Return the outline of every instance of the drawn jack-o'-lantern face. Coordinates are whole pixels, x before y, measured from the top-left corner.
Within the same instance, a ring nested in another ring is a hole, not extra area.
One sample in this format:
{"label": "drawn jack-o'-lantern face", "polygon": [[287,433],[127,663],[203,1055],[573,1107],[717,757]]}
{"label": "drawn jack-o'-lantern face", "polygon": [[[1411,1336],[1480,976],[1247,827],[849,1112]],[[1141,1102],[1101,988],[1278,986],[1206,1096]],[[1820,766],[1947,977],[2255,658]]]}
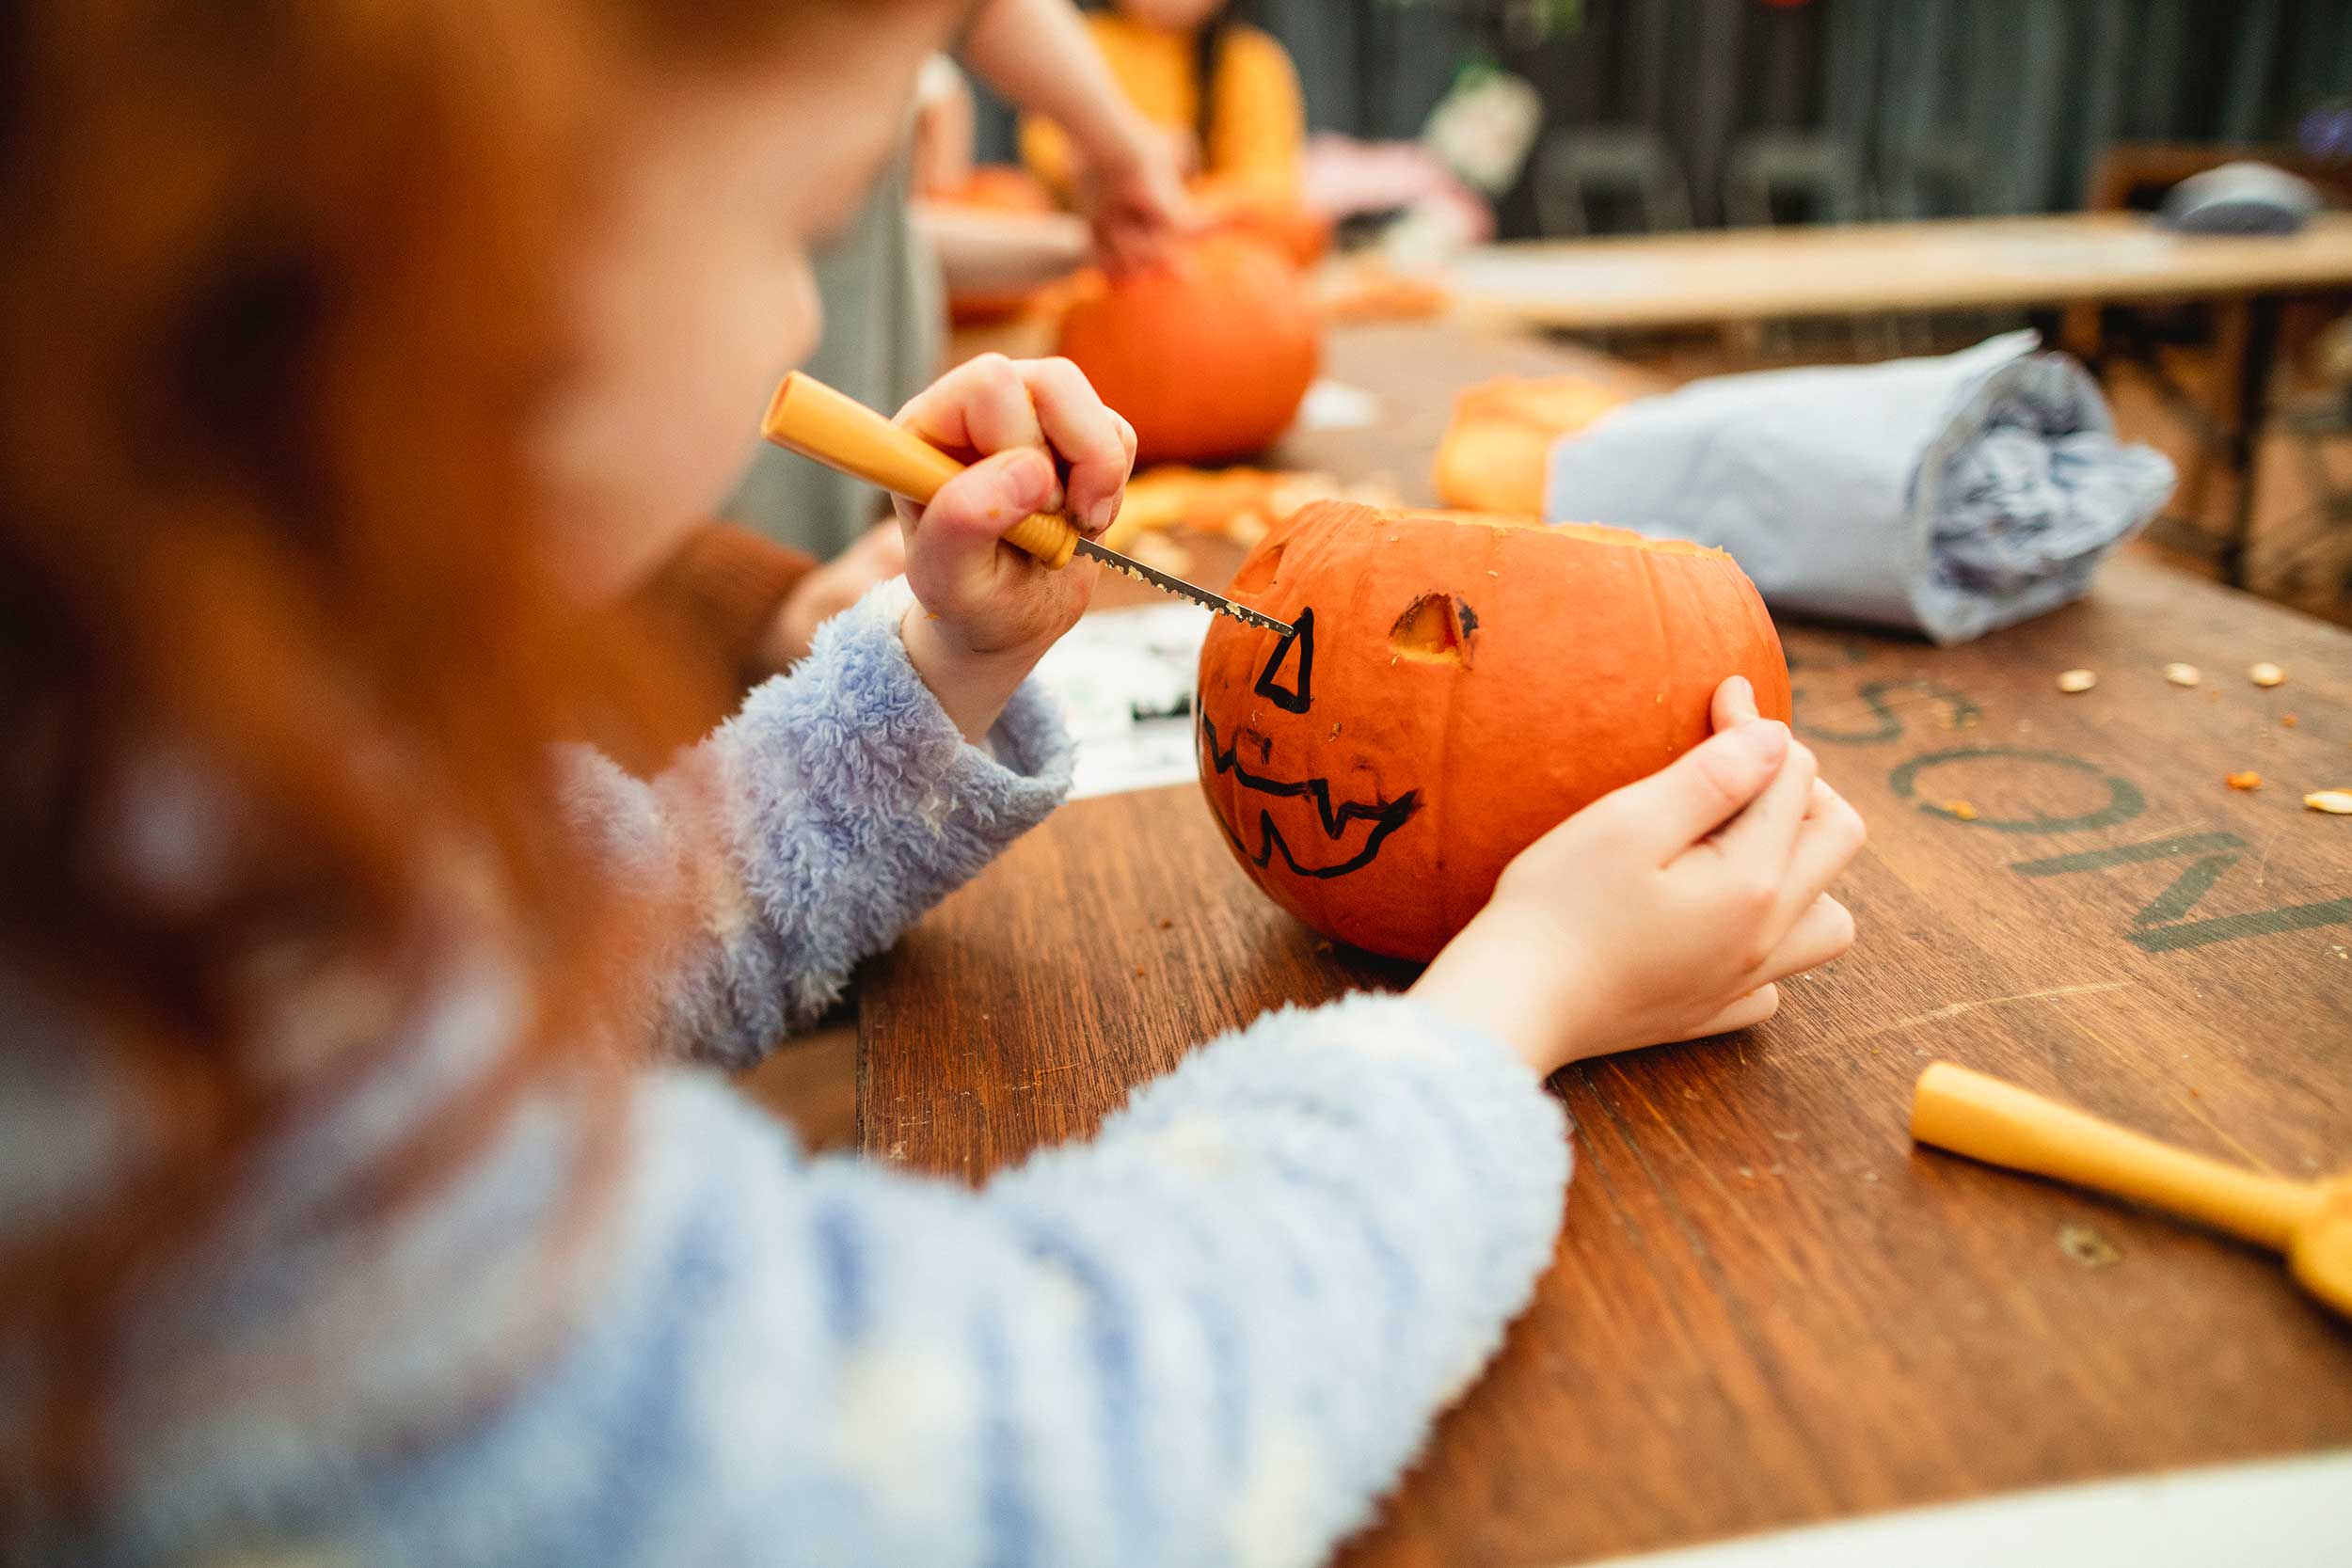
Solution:
{"label": "drawn jack-o'-lantern face", "polygon": [[1204,641],[1196,712],[1200,780],[1211,807],[1242,865],[1276,901],[1327,935],[1395,957],[1428,958],[1486,901],[1502,868],[1527,843],[1597,797],[1655,770],[1707,736],[1712,689],[1731,673],[1749,677],[1767,716],[1788,717],[1788,681],[1777,637],[1752,583],[1721,551],[1576,524],[1546,529],[1495,520],[1321,502],[1301,509],[1265,537],[1234,577],[1232,596],[1295,626],[1288,639],[1219,618]]}

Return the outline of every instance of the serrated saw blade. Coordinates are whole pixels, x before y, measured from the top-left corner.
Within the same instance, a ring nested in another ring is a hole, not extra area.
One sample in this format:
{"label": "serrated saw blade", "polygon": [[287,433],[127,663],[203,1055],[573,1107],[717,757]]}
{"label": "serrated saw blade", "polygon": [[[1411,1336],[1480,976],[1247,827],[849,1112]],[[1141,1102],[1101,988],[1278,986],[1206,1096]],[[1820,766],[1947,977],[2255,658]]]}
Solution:
{"label": "serrated saw blade", "polygon": [[1286,638],[1295,634],[1291,626],[1143,563],[1091,540],[1081,538],[1076,544],[1076,551],[1131,578],[1251,626],[1267,629]]}

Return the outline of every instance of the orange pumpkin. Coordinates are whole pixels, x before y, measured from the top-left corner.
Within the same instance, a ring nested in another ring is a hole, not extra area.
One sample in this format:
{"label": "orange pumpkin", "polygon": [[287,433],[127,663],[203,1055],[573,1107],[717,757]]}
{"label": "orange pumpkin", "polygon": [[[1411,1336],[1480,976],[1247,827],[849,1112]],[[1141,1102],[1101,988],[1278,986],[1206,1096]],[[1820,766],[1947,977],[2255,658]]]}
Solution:
{"label": "orange pumpkin", "polygon": [[1621,392],[1585,376],[1502,378],[1467,388],[1457,394],[1451,421],[1438,448],[1433,481],[1448,506],[1534,516],[1542,511],[1548,452],[1558,438],[1580,431],[1627,400]]}
{"label": "orange pumpkin", "polygon": [[1344,502],[1314,502],[1291,515],[1246,558],[1230,590],[1236,598],[1295,626],[1289,639],[1218,617],[1202,646],[1196,712],[1199,773],[1211,808],[1242,866],[1278,903],[1324,934],[1381,954],[1428,959],[1486,902],[1504,865],[1534,839],[1602,795],[1658,770],[1708,736],[1713,689],[1733,673],[1748,676],[1768,717],[1790,716],[1789,682],[1778,638],[1755,587],[1724,553],[1589,525],[1534,526],[1499,518],[1381,511]]}
{"label": "orange pumpkin", "polygon": [[1140,462],[1200,462],[1243,457],[1267,447],[1288,427],[1319,367],[1321,326],[1312,298],[1296,270],[1263,244],[1236,234],[1213,234],[1184,244],[1162,264],[1112,278],[1091,274],[1077,285],[1061,323],[1058,351],[1080,366],[1106,403],[1127,418],[1137,431]]}
{"label": "orange pumpkin", "polygon": [[1329,218],[1307,207],[1295,194],[1268,188],[1262,182],[1221,176],[1204,176],[1192,181],[1187,189],[1196,221],[1208,228],[1252,234],[1278,248],[1300,268],[1312,266],[1329,250],[1335,227]]}
{"label": "orange pumpkin", "polygon": [[973,167],[962,183],[950,188],[924,193],[926,199],[981,210],[1035,214],[1051,214],[1057,210],[1051,189],[1025,169],[1017,166],[982,165]]}

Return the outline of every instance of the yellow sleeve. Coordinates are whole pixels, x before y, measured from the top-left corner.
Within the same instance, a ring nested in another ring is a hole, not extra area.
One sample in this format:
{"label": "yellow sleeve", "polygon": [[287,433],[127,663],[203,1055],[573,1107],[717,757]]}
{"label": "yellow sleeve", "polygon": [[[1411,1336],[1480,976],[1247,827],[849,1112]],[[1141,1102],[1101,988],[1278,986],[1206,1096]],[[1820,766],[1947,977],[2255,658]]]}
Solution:
{"label": "yellow sleeve", "polygon": [[1065,203],[1071,198],[1075,183],[1074,154],[1071,140],[1061,127],[1042,116],[1024,115],[1019,122],[1019,150],[1023,164]]}
{"label": "yellow sleeve", "polygon": [[1236,26],[1225,43],[1215,84],[1206,172],[1218,181],[1245,183],[1261,196],[1292,204],[1300,198],[1306,122],[1303,98],[1292,58],[1278,40],[1255,27]]}

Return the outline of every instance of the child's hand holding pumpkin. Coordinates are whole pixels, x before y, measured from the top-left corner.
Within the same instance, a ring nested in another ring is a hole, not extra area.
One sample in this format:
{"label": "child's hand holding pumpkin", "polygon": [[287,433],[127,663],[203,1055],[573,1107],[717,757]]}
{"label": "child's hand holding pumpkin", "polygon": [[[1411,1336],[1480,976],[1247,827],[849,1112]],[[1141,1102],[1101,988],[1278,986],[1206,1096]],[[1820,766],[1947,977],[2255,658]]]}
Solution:
{"label": "child's hand holding pumpkin", "polygon": [[1734,677],[1715,694],[1716,736],[1657,774],[1601,799],[1529,847],[1505,869],[1490,903],[1438,956],[1413,989],[1415,996],[1501,1037],[1541,1073],[1589,1056],[1747,1027],[1771,1016],[1779,1003],[1776,982],[1840,956],[1854,939],[1852,915],[1825,891],[1865,842],[1865,829],[1853,808],[1818,777],[1814,756],[1778,723],[1759,720],[1746,681]]}
{"label": "child's hand holding pumpkin", "polygon": [[1082,372],[1066,360],[1016,361],[988,354],[955,369],[906,404],[897,421],[971,465],[923,507],[898,503],[907,543],[907,576],[918,601],[901,629],[914,665],[967,737],[979,740],[1037,659],[1084,612],[1097,569],[1078,561],[1057,572],[999,542],[1004,533],[1032,512],[1065,512],[1089,536],[1099,535],[1116,517],[1136,449],[1133,427],[1104,405]]}

